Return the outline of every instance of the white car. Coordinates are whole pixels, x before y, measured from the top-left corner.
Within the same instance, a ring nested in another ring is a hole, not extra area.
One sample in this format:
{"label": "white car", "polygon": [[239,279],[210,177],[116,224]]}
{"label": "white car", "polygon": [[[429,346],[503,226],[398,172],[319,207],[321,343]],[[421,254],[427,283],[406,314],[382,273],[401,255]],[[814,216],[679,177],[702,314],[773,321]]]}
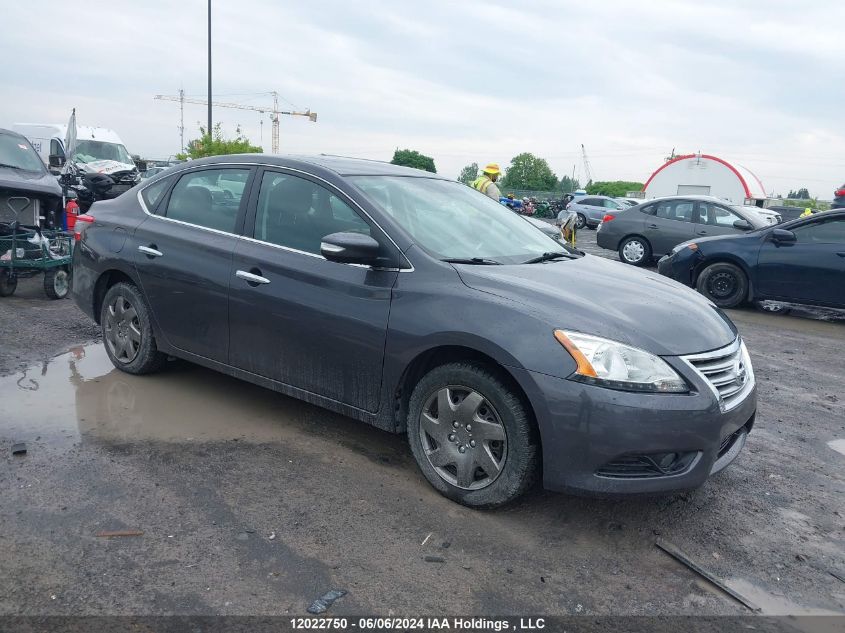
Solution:
{"label": "white car", "polygon": [[742,208],[747,211],[755,213],[770,225],[778,224],[782,222],[782,217],[779,213],[763,208],[745,205]]}

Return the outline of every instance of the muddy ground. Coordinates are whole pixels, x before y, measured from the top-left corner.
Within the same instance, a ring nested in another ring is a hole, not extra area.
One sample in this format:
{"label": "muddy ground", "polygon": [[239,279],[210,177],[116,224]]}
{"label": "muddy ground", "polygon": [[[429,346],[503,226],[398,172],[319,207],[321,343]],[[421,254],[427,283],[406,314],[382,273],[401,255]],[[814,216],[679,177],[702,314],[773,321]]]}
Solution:
{"label": "muddy ground", "polygon": [[[477,513],[437,496],[418,472],[404,439],[288,398],[179,361],[158,376],[132,377],[113,370],[96,338],[97,332],[69,301],[51,302],[23,282],[18,299],[0,299],[0,594],[0,614],[304,614],[309,603],[331,588],[350,592],[332,606],[328,614],[743,614],[749,611],[655,548],[657,537],[669,541],[763,609],[763,613],[845,613],[845,583],[829,572],[845,575],[845,455],[831,447],[845,436],[845,323],[740,310],[730,312],[750,347],[760,389],[757,423],[739,460],[696,492],[666,497],[598,501],[536,491],[508,509]],[[103,530],[139,530],[141,536],[96,537]],[[11,456],[11,444],[26,441],[27,455]]]}

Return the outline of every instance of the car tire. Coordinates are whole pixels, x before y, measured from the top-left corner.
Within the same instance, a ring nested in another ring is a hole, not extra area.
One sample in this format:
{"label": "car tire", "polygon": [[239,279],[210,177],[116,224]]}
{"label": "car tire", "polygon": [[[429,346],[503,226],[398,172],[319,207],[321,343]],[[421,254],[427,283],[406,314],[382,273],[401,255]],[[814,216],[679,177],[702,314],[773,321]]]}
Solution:
{"label": "car tire", "polygon": [[[528,408],[519,395],[488,367],[473,363],[451,363],[437,367],[424,376],[415,387],[410,398],[407,431],[410,448],[423,474],[432,486],[447,498],[472,508],[489,508],[501,506],[515,500],[536,482],[540,465],[540,451],[538,435]],[[447,416],[455,418],[443,421],[440,407],[445,404],[450,407]]]}
{"label": "car tire", "polygon": [[11,296],[15,293],[17,286],[17,277],[12,275],[10,270],[0,270],[0,297],[6,297]]}
{"label": "car tire", "polygon": [[587,221],[586,217],[581,213],[577,213],[576,226],[576,230],[581,230],[587,226]]}
{"label": "car tire", "polygon": [[161,369],[167,360],[166,355],[158,351],[151,322],[150,310],[138,289],[130,283],[121,282],[114,285],[107,291],[102,303],[100,323],[103,329],[103,339],[107,354],[115,367],[127,373],[137,375],[153,373]]}
{"label": "car tire", "polygon": [[644,238],[637,236],[632,236],[623,240],[620,244],[618,250],[619,259],[624,263],[636,266],[642,266],[650,262],[652,257],[652,249],[650,243]]}
{"label": "car tire", "polygon": [[70,285],[70,274],[65,267],[59,267],[45,271],[43,283],[44,291],[49,298],[56,300],[63,299],[68,296]]}
{"label": "car tire", "polygon": [[720,308],[733,308],[738,306],[746,300],[748,293],[748,279],[744,272],[736,265],[724,262],[719,262],[707,266],[698,277],[696,287],[698,291],[709,299]]}

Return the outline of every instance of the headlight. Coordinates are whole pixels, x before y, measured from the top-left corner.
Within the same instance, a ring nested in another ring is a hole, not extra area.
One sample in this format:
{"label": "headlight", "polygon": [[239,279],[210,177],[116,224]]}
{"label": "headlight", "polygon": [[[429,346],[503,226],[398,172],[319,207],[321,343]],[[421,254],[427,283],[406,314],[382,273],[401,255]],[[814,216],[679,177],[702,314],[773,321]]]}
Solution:
{"label": "headlight", "polygon": [[661,393],[687,393],[689,388],[685,380],[661,358],[648,352],[614,341],[573,331],[555,330],[554,334],[557,341],[570,353],[577,365],[576,372],[569,378],[577,381],[620,390]]}

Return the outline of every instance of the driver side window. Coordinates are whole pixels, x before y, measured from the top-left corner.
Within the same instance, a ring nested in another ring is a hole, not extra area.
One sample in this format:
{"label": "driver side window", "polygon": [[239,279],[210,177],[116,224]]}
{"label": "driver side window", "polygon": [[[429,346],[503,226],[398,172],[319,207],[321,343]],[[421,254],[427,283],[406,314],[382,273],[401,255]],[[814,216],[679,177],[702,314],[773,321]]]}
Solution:
{"label": "driver side window", "polygon": [[266,242],[308,253],[319,254],[322,238],[330,234],[340,232],[353,232],[370,235],[370,227],[353,208],[326,188],[304,178],[283,173],[267,171],[263,175],[258,199],[253,238]]}
{"label": "driver side window", "polygon": [[822,243],[845,244],[845,219],[839,218],[826,220],[822,219],[792,229],[799,243]]}
{"label": "driver side window", "polygon": [[729,227],[733,227],[734,222],[742,218],[722,206],[708,203],[698,203],[698,210],[697,219],[699,223],[712,226]]}

